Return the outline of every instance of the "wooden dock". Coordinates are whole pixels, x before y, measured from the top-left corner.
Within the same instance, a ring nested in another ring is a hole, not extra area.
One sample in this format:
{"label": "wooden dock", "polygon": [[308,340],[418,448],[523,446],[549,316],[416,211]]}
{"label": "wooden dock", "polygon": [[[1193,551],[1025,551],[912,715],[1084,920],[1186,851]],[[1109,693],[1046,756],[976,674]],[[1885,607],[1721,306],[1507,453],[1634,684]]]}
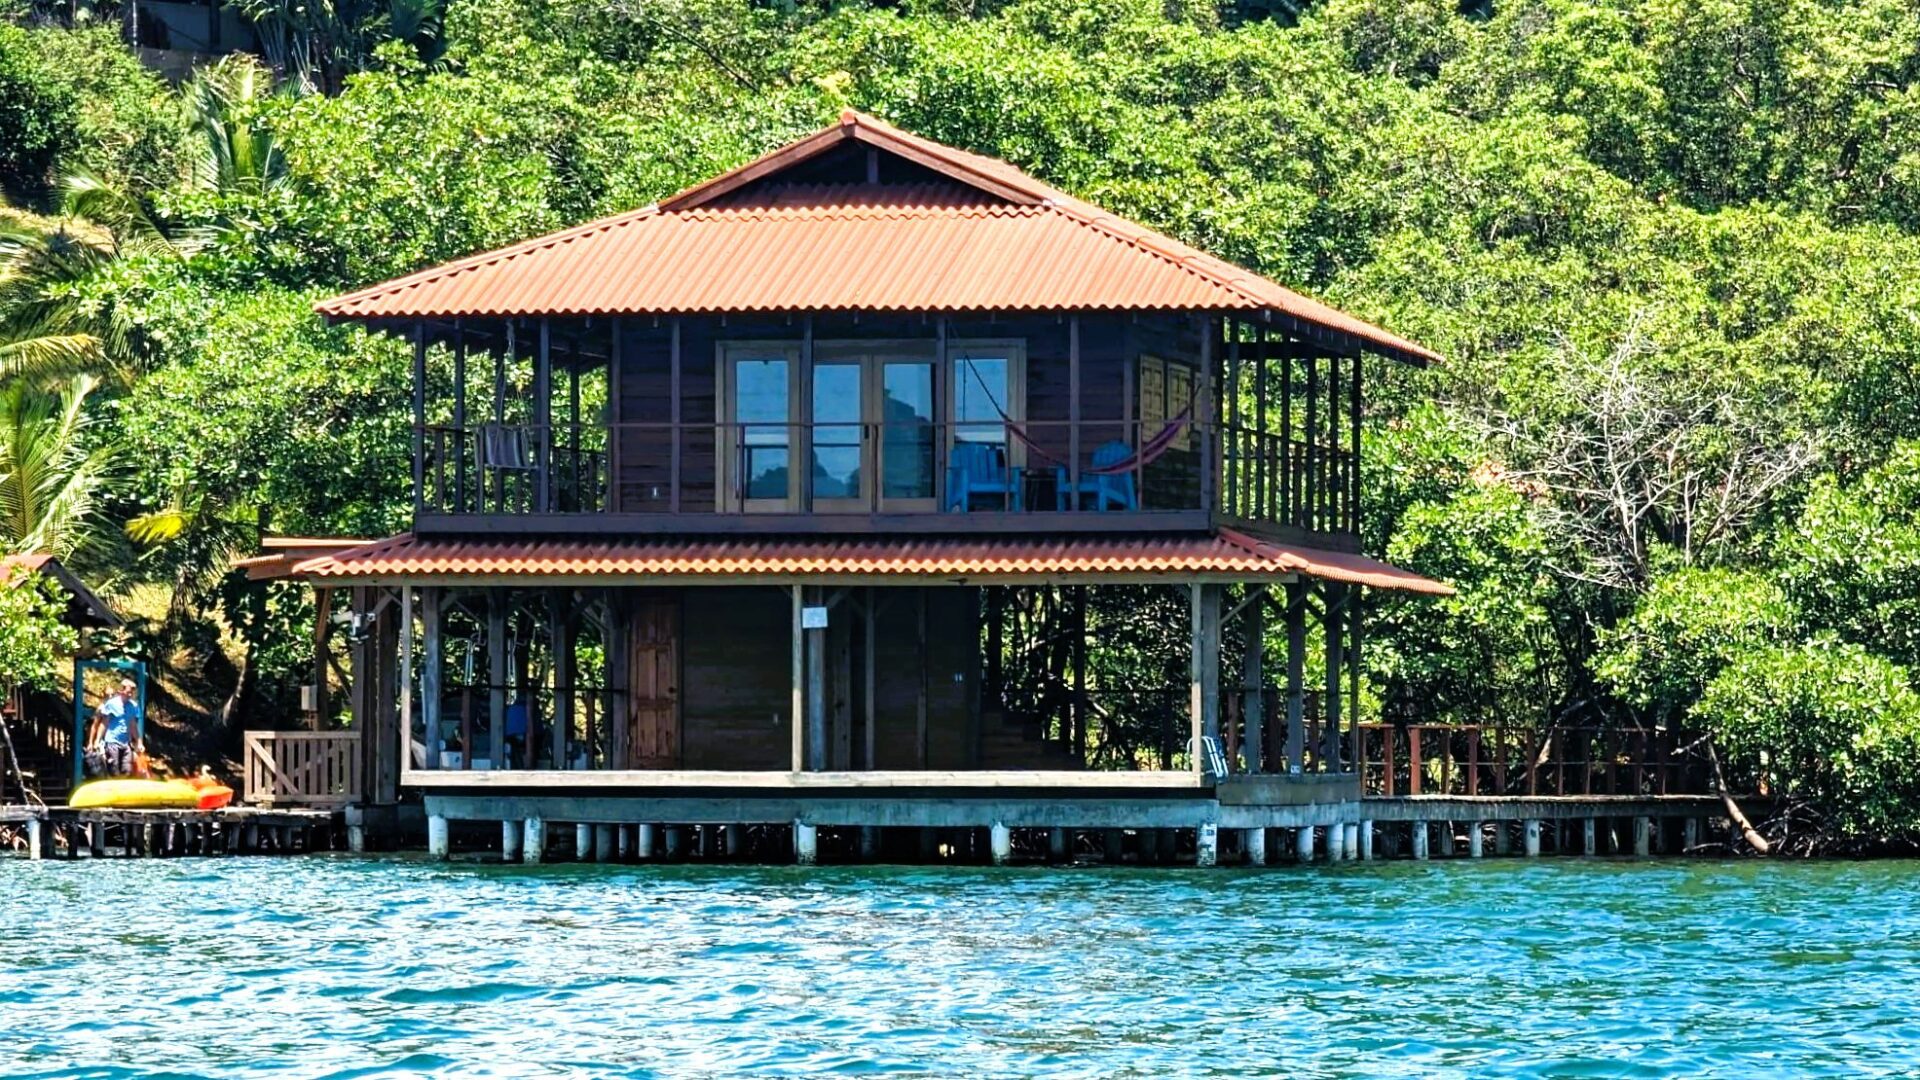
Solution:
{"label": "wooden dock", "polygon": [[291,854],[332,849],[339,815],[333,811],[310,809],[231,807],[208,811],[176,809],[82,809],[20,805],[0,805],[0,826],[13,826],[25,834],[27,858],[34,860],[46,858],[161,857],[190,855]]}

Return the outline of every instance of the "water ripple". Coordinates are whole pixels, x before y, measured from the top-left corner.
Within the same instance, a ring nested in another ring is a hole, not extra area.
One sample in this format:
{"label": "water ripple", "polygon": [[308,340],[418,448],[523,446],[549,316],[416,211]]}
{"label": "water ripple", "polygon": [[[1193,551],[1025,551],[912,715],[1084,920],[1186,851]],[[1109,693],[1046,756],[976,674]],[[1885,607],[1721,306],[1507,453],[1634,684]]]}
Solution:
{"label": "water ripple", "polygon": [[707,1077],[711,1076],[1424,1077],[1896,1076],[1920,1069],[1920,1019],[1909,1009],[1920,974],[1920,906],[1912,901],[1913,864],[1637,863],[1547,859],[1205,873],[1105,870],[484,867],[395,858],[0,864],[0,1075],[31,1077]]}

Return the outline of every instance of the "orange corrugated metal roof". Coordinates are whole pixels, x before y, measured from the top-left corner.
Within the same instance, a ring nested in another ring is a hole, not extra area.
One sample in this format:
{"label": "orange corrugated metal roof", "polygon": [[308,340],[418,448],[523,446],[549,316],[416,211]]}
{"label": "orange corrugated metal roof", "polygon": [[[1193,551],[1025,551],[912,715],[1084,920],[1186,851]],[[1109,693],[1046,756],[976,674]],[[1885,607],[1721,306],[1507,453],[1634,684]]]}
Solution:
{"label": "orange corrugated metal roof", "polygon": [[295,565],[294,574],[319,579],[634,577],[765,579],[851,575],[905,578],[989,578],[1082,575],[1128,577],[1175,575],[1228,575],[1256,581],[1300,574],[1388,588],[1443,594],[1453,591],[1445,585],[1364,556],[1277,544],[1223,530],[1219,535],[1108,535],[1065,538],[1008,535],[977,537],[912,536],[541,539],[422,538],[408,533]]}
{"label": "orange corrugated metal roof", "polygon": [[[840,311],[1200,310],[1272,315],[1416,362],[1438,359],[1431,350],[1061,192],[1002,162],[925,140],[848,109],[840,123],[649,207],[450,263],[318,303],[316,311],[338,318]],[[851,139],[930,167],[949,182],[889,187],[839,184],[793,185],[774,193],[744,188]]]}

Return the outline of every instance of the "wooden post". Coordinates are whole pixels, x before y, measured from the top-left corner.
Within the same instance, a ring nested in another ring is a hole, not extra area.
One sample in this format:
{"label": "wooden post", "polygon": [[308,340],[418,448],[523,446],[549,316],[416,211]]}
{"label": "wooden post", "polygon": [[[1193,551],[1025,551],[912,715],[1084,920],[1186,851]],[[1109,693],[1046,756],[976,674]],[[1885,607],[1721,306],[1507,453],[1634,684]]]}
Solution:
{"label": "wooden post", "polygon": [[571,591],[560,587],[549,592],[550,640],[553,644],[554,692],[551,749],[551,765],[556,771],[569,768],[569,743],[573,735],[574,703],[573,693],[576,676],[575,624],[571,610]]}
{"label": "wooden post", "polygon": [[1087,741],[1086,727],[1088,714],[1086,684],[1087,650],[1087,585],[1073,585],[1074,607],[1074,620],[1071,665],[1072,663],[1071,745],[1076,759],[1081,765],[1085,764]]}
{"label": "wooden post", "polygon": [[1069,493],[1068,509],[1080,509],[1082,392],[1080,319],[1076,314],[1069,316],[1068,377],[1069,446],[1068,451]]}
{"label": "wooden post", "polygon": [[804,587],[796,583],[788,587],[791,598],[791,698],[790,709],[791,731],[791,771],[798,774],[805,768],[804,743],[806,718],[805,707],[804,637],[803,626]]}
{"label": "wooden post", "polygon": [[1323,591],[1325,663],[1326,684],[1323,696],[1325,719],[1320,752],[1323,758],[1323,771],[1342,772],[1342,712],[1345,633],[1345,608],[1349,594],[1347,585],[1329,582]]}
{"label": "wooden post", "polygon": [[918,767],[924,770],[929,767],[930,742],[929,728],[930,662],[928,655],[928,589],[924,586],[915,588],[916,606],[916,652],[918,659],[918,677],[916,689],[916,743],[918,751]]}
{"label": "wooden post", "polygon": [[[851,618],[837,620],[828,630],[828,640],[832,643],[833,659],[833,692],[831,698],[831,768],[840,771],[850,770],[852,761],[852,667],[852,646],[853,626]],[[851,607],[850,593],[840,597],[848,600],[847,607]]]}
{"label": "wooden post", "polygon": [[506,756],[505,727],[508,698],[507,644],[508,624],[506,607],[510,593],[503,587],[487,590],[488,694],[489,720],[489,767],[496,770],[507,767]]}
{"label": "wooden post", "polygon": [[1266,585],[1248,585],[1251,594],[1245,601],[1245,635],[1246,641],[1242,670],[1243,718],[1246,771],[1257,774],[1264,772],[1264,656]]}
{"label": "wooden post", "polygon": [[1190,707],[1190,739],[1188,748],[1193,760],[1193,769],[1197,774],[1206,768],[1202,739],[1219,739],[1219,710],[1220,598],[1219,587],[1196,581],[1189,586],[1191,610]]}
{"label": "wooden post", "polygon": [[1306,587],[1303,582],[1295,581],[1287,584],[1285,618],[1288,642],[1286,669],[1287,685],[1287,738],[1286,751],[1289,773],[1300,774],[1304,767],[1305,733],[1304,710],[1304,655],[1306,647],[1306,628],[1305,619]]}
{"label": "wooden post", "polygon": [[[806,762],[809,771],[824,771],[827,765],[826,628],[814,628],[806,630],[807,676],[807,720],[806,729],[807,743]],[[815,587],[812,591],[815,604],[820,605],[824,599],[819,588]]]}
{"label": "wooden post", "polygon": [[863,735],[864,743],[862,759],[866,769],[870,771],[877,768],[877,612],[879,591],[869,586],[863,593]]}
{"label": "wooden post", "polygon": [[419,514],[425,511],[425,433],[426,347],[424,323],[416,319],[413,330],[412,386],[413,466],[412,474],[415,513]]}
{"label": "wooden post", "polygon": [[[800,426],[793,441],[795,451],[790,458],[790,471],[799,474],[789,480],[789,492],[795,492],[793,480],[797,479],[798,509],[804,513],[812,513],[814,500],[813,451],[814,427],[810,424]],[[815,345],[813,315],[809,313],[804,316],[798,380],[800,415],[811,417],[813,413],[813,397],[815,354]]]}
{"label": "wooden post", "polygon": [[670,419],[672,436],[669,465],[670,469],[669,504],[670,512],[677,514],[681,509],[682,468],[681,461],[683,436],[682,337],[681,320],[676,317],[672,322],[670,383],[671,407]]}
{"label": "wooden post", "polygon": [[535,366],[533,411],[536,442],[534,513],[546,513],[552,510],[552,478],[551,353],[550,319],[542,318],[540,322]]}
{"label": "wooden post", "polygon": [[[443,704],[444,648],[442,634],[442,606],[443,588],[436,586],[422,587],[422,617],[425,648],[421,678],[421,702],[424,732],[426,768],[440,769],[443,761],[441,708]],[[471,755],[471,749],[463,747],[462,754]]]}
{"label": "wooden post", "polygon": [[402,588],[402,597],[399,641],[401,658],[399,674],[399,728],[398,737],[402,769],[411,761],[410,749],[413,727],[414,670],[413,653],[414,625],[414,590],[410,584]]}

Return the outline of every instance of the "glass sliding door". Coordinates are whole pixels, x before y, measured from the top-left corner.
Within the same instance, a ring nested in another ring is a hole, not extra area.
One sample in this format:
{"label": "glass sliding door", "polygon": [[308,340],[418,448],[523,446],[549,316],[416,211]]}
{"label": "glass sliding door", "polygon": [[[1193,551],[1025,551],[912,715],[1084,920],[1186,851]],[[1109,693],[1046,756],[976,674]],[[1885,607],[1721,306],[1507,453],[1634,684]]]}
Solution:
{"label": "glass sliding door", "polygon": [[812,505],[815,510],[852,512],[866,510],[870,504],[865,428],[866,416],[864,385],[868,379],[862,357],[817,360],[812,370],[810,449]]}
{"label": "glass sliding door", "polygon": [[726,366],[728,414],[732,423],[722,432],[730,505],[733,509],[770,511],[791,509],[796,492],[793,471],[793,415],[794,385],[797,365],[788,349],[730,349]]}
{"label": "glass sliding door", "polygon": [[924,359],[881,357],[874,363],[878,383],[876,424],[880,438],[880,501],[884,510],[929,510],[933,509],[935,457],[934,364]]}

